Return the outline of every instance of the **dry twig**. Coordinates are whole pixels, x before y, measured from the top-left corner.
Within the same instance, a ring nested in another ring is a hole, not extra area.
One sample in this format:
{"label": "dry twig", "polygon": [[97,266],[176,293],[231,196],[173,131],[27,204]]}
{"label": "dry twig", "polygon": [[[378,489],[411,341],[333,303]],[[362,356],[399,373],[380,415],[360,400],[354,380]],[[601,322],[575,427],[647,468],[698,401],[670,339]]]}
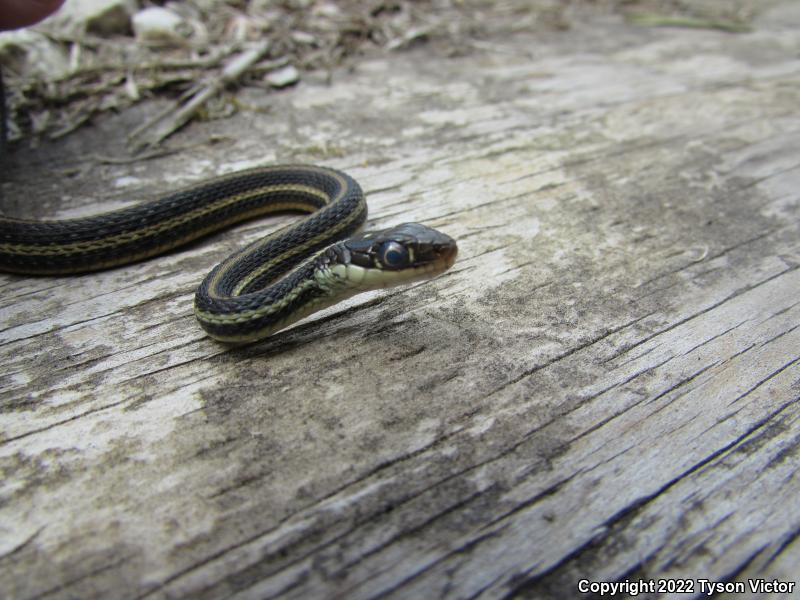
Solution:
{"label": "dry twig", "polygon": [[157,145],[163,140],[186,124],[206,102],[220,92],[228,85],[235,82],[266,54],[271,44],[265,40],[243,52],[229,62],[219,75],[213,81],[198,88],[194,87],[184,94],[175,104],[145,123],[130,134],[129,141],[136,151]]}

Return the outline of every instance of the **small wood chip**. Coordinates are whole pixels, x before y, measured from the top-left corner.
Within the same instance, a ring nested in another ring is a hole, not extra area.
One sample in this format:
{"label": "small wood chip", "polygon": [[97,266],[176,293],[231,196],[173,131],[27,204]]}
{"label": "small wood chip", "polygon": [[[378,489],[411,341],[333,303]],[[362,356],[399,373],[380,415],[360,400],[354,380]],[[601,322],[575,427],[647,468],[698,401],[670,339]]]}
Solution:
{"label": "small wood chip", "polygon": [[284,88],[293,85],[299,81],[299,72],[293,65],[288,65],[285,67],[269,73],[266,77],[266,81],[272,86],[276,88]]}

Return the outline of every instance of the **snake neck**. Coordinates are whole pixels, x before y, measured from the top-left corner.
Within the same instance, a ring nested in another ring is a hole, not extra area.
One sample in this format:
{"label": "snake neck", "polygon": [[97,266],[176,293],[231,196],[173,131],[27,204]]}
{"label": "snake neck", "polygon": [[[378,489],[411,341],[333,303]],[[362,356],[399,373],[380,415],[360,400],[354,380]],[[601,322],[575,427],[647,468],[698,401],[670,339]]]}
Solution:
{"label": "snake neck", "polygon": [[195,313],[205,330],[217,340],[233,343],[241,343],[263,338],[296,322],[312,313],[332,305],[359,292],[359,288],[346,279],[338,261],[341,245],[337,243],[324,249],[302,263],[283,277],[263,289],[238,295],[219,296],[206,284],[213,279],[213,275],[199,287],[195,300]]}
{"label": "snake neck", "polygon": [[297,287],[303,287],[302,301],[297,302],[287,298],[287,308],[271,328],[270,333],[284,328],[316,312],[340,302],[363,291],[363,287],[354,282],[348,275],[347,251],[342,242],[330,246],[309,260],[297,270],[301,272],[300,278],[304,282]]}

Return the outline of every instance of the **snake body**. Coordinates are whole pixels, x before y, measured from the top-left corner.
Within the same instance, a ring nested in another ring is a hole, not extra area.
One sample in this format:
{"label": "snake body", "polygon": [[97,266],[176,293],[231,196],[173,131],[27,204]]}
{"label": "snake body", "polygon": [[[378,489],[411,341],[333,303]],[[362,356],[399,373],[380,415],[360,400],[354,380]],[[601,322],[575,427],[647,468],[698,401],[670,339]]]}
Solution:
{"label": "snake body", "polygon": [[261,339],[309,314],[359,292],[434,276],[453,265],[457,251],[455,242],[444,234],[417,223],[407,223],[390,229],[353,236],[367,218],[367,205],[359,184],[345,173],[328,168],[305,165],[285,165],[251,169],[212,179],[140,205],[90,217],[52,221],[37,221],[0,216],[0,271],[33,275],[56,275],[82,273],[115,267],[158,255],[239,222],[266,214],[288,210],[312,213],[307,218],[247,245],[216,266],[203,280],[195,296],[195,313],[203,329],[213,338],[227,342],[247,342]]}

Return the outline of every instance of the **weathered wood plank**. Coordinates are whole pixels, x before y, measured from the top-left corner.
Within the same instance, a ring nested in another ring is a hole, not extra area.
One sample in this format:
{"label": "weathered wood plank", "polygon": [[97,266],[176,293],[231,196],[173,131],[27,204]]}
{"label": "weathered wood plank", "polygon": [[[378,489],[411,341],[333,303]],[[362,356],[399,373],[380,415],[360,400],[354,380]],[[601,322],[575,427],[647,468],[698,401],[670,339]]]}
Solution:
{"label": "weathered wood plank", "polygon": [[462,252],[454,270],[431,283],[356,298],[261,344],[229,350],[205,338],[190,314],[193,288],[218,258],[289,219],[253,224],[145,264],[74,279],[1,277],[0,585],[10,597],[404,597],[575,597],[580,578],[607,581],[676,577],[723,581],[796,578],[800,562],[798,453],[800,409],[800,229],[797,191],[800,187],[800,18],[791,1],[762,14],[750,34],[636,28],[596,17],[558,35],[497,38],[466,58],[433,57],[430,48],[368,61],[336,76],[334,85],[308,84],[287,94],[247,101],[276,104],[268,116],[248,115],[195,127],[185,136],[230,135],[238,142],[135,166],[95,165],[85,153],[116,150],[112,136],[137,116],[124,115],[62,143],[18,156],[2,192],[6,210],[45,216],[87,214],[125,203],[134,189],[152,193],[208,175],[268,161],[312,160],[348,170],[369,194],[372,227],[418,219],[457,237]]}

